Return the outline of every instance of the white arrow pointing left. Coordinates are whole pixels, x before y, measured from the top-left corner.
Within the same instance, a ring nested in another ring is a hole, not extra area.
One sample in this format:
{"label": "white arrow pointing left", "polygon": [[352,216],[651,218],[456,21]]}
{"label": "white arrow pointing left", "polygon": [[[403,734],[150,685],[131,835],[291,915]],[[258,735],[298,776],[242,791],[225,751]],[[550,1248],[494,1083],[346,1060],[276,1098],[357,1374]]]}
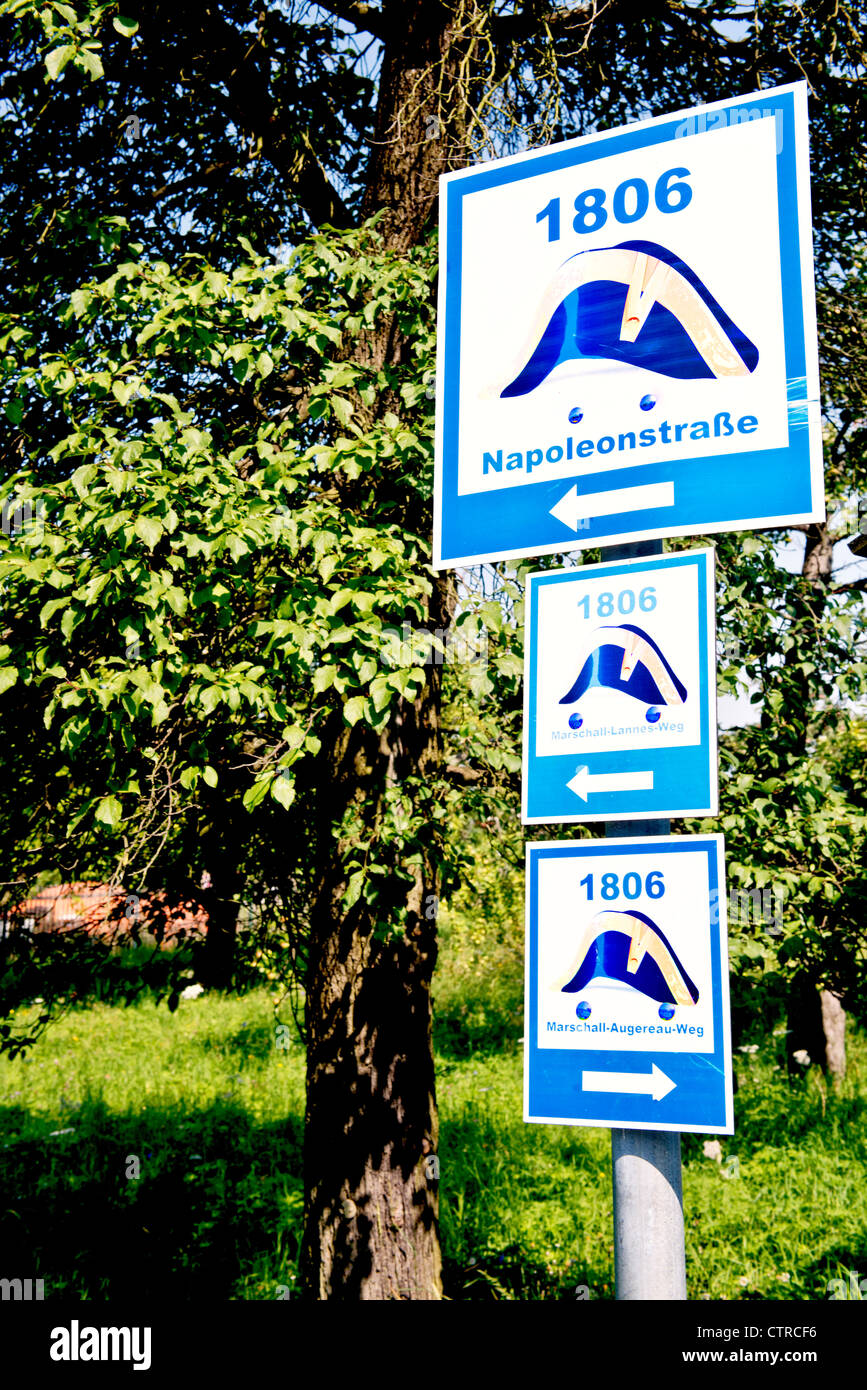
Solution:
{"label": "white arrow pointing left", "polygon": [[583,520],[641,510],[672,506],[675,502],[674,484],[670,482],[660,482],[579,495],[577,485],[573,485],[550,510],[550,514],[572,531],[578,532]]}
{"label": "white arrow pointing left", "polygon": [[586,802],[590,794],[604,792],[653,790],[653,770],[616,773],[607,773],[591,774],[587,766],[583,765],[578,768],[574,777],[567,783],[567,787]]}
{"label": "white arrow pointing left", "polygon": [[657,1102],[676,1088],[677,1083],[671,1080],[656,1064],[652,1064],[651,1074],[643,1073],[585,1071],[582,1074],[582,1090],[590,1091],[627,1094],[649,1094]]}

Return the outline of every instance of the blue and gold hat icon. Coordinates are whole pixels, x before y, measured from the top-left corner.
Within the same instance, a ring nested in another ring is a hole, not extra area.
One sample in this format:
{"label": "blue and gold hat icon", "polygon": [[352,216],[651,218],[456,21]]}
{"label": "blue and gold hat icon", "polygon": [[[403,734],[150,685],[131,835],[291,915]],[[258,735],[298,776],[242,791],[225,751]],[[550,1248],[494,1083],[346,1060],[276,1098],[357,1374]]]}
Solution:
{"label": "blue and gold hat icon", "polygon": [[565,974],[554,985],[563,993],[573,994],[583,990],[592,980],[605,979],[625,984],[664,1006],[698,1004],[699,992],[667,938],[650,917],[637,910],[623,911],[610,910],[598,913],[587,926],[577,953]]}
{"label": "blue and gold hat icon", "polygon": [[655,723],[659,717],[659,706],[671,706],[686,703],[687,691],[658,645],[642,628],[629,624],[598,627],[592,638],[593,647],[583,663],[575,682],[558,703],[566,705],[574,704],[592,687],[603,687],[620,691],[648,705],[647,722]]}
{"label": "blue and gold hat icon", "polygon": [[502,398],[523,396],[537,388],[561,362],[584,358],[613,360],[678,379],[742,377],[754,372],[760,356],[757,347],[732,320],[702,280],[678,255],[657,243],[631,240],[614,246],[576,253],[562,265],[544,292],[508,383],[498,392]]}

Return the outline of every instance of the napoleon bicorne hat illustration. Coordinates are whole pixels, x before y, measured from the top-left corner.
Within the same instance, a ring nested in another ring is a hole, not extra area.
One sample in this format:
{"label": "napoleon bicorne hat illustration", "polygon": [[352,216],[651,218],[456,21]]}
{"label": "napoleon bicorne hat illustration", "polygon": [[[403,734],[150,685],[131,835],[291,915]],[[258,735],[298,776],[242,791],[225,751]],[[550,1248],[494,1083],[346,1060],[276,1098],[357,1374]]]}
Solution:
{"label": "napoleon bicorne hat illustration", "polygon": [[574,704],[592,687],[604,687],[620,691],[648,705],[646,719],[653,724],[659,719],[658,706],[682,705],[687,699],[687,690],[658,646],[648,634],[636,625],[601,626],[592,636],[593,648],[584,661],[575,682],[558,703],[566,705]]}
{"label": "napoleon bicorne hat illustration", "polygon": [[686,972],[672,945],[651,918],[638,910],[622,911],[609,910],[598,913],[587,926],[577,953],[568,969],[555,985],[561,992],[575,994],[595,979],[605,979],[626,984],[664,1006],[695,1005],[699,998],[699,991]]}
{"label": "napoleon bicorne hat illustration", "polygon": [[760,357],[757,348],[721,307],[701,278],[677,254],[653,242],[631,241],[612,247],[580,252],[565,261],[545,290],[507,384],[498,393],[503,398],[523,396],[537,388],[561,362],[582,358],[611,359],[678,379],[741,377],[753,373]]}

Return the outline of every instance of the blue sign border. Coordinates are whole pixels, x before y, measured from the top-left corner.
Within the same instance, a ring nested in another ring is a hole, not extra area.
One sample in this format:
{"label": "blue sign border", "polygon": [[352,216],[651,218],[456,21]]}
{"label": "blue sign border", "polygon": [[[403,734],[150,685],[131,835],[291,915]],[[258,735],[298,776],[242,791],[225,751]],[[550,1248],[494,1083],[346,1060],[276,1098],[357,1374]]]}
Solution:
{"label": "blue sign border", "polygon": [[[574,823],[622,819],[716,815],[718,811],[714,553],[710,548],[529,575],[527,590],[527,634],[525,658],[522,782],[522,820],[523,824]],[[700,744],[682,747],[654,749],[651,744],[639,749],[584,753],[576,743],[561,755],[536,755],[536,699],[538,668],[538,610],[540,590],[547,585],[564,583],[579,584],[582,578],[596,578],[687,566],[697,568],[699,586]],[[646,770],[653,771],[653,790],[594,793],[585,808],[567,784],[581,764],[593,774]]]}
{"label": "blue sign border", "polygon": [[[530,843],[527,848],[524,1116],[526,1122],[726,1134],[734,1133],[727,946],[722,835]],[[714,1049],[713,1053],[558,1049],[538,1048],[538,866],[541,859],[628,855],[645,850],[661,857],[695,852],[707,855],[709,891],[718,895],[718,926],[711,925]],[[675,1089],[658,1101],[650,1096],[584,1091],[580,1083],[583,1071],[650,1072],[654,1063],[676,1084]]]}
{"label": "blue sign border", "polygon": [[[434,507],[434,569],[501,558],[573,551],[604,543],[792,524],[825,518],[812,257],[812,231],[806,139],[806,83],[797,83],[659,118],[460,173],[441,179],[440,351],[437,386],[437,460]],[[777,156],[779,233],[786,367],[789,397],[789,442],[786,448],[724,455],[724,467],[716,456],[675,460],[464,495],[458,493],[458,462],[463,201],[466,197],[485,189],[674,140],[685,119],[747,104],[775,119],[782,112],[782,138]],[[586,519],[579,535],[550,513],[572,483],[582,492],[602,492],[660,482],[674,483],[676,505]]]}

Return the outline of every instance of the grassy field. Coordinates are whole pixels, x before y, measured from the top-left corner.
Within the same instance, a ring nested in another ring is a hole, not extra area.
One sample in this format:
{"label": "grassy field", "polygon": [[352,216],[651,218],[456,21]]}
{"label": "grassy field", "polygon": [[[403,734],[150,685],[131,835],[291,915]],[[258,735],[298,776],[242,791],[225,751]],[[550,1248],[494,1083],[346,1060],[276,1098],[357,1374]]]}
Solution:
{"label": "grassy field", "polygon": [[[242,997],[184,999],[174,1014],[148,1000],[127,1008],[99,1004],[74,1011],[50,1030],[26,1061],[0,1059],[0,1241],[5,1277],[44,1277],[47,1297],[178,1299],[282,1297],[295,1286],[302,1197],[300,1155],[303,1113],[303,1049],[297,1041],[279,1051],[269,993],[258,990]],[[761,1051],[739,1056],[735,1139],[722,1140],[724,1164],[704,1156],[702,1136],[684,1138],[689,1296],[694,1299],[825,1299],[828,1282],[854,1269],[867,1278],[867,1046],[861,1036],[850,1043],[850,1075],[840,1095],[829,1094],[816,1071],[791,1082],[779,1068],[776,1037]],[[441,1209],[447,1295],[454,1299],[575,1299],[584,1285],[592,1299],[613,1297],[609,1135],[603,1130],[524,1125],[521,1118],[521,1056],[514,1040],[488,1052],[456,1048],[453,1024],[439,1058]]]}

